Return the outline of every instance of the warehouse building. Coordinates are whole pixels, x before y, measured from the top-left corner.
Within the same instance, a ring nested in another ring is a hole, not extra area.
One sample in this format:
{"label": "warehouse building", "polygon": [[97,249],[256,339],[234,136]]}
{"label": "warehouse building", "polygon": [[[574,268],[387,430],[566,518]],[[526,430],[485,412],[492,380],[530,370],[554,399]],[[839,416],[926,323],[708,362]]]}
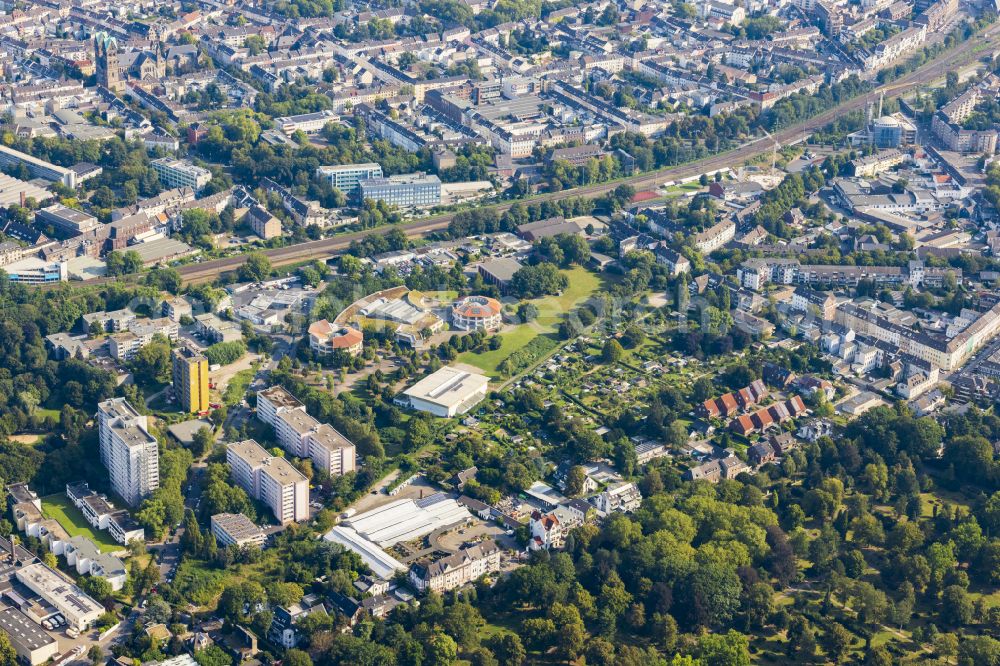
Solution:
{"label": "warehouse building", "polygon": [[486,376],[449,367],[445,367],[418,382],[403,393],[411,408],[441,417],[452,417],[467,412],[485,398],[487,394],[489,381]]}
{"label": "warehouse building", "polygon": [[427,535],[440,528],[461,524],[474,519],[472,515],[463,505],[441,493],[436,493],[428,497],[416,500],[398,500],[358,515],[342,522],[342,525],[350,527],[364,538],[382,547],[389,547],[397,543],[410,541]]}
{"label": "warehouse building", "polygon": [[37,666],[46,662],[58,653],[58,642],[48,635],[39,625],[15,608],[0,605],[0,631],[8,635],[18,657],[30,666]]}

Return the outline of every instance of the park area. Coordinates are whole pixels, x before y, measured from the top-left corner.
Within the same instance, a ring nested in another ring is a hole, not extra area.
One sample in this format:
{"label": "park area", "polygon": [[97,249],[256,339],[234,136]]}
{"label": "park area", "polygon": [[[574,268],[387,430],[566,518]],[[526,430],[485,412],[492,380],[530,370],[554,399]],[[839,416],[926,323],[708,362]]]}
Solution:
{"label": "park area", "polygon": [[[498,349],[479,352],[470,351],[459,355],[457,360],[480,369],[492,379],[506,378],[517,374],[544,357],[558,345],[557,329],[563,317],[585,301],[594,293],[605,286],[605,277],[579,266],[563,271],[569,281],[569,287],[560,294],[530,300],[538,309],[539,315],[535,320],[507,327],[498,334],[502,342]],[[518,362],[503,365],[506,360],[517,361],[517,357],[511,358],[516,352],[525,357]]]}
{"label": "park area", "polygon": [[80,510],[76,508],[66,495],[59,493],[41,498],[42,512],[45,517],[56,520],[71,537],[84,536],[90,539],[99,547],[102,552],[113,552],[121,550],[125,547],[114,541],[107,532],[96,530],[92,528]]}

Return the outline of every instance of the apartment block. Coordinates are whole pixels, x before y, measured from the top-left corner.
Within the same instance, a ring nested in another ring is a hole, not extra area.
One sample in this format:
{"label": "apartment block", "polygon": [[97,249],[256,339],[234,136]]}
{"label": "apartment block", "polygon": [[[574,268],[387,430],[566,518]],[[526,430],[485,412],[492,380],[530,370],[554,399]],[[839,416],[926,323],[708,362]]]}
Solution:
{"label": "apartment block", "polygon": [[212,179],[211,171],[181,160],[165,157],[151,161],[151,165],[159,177],[161,184],[168,188],[178,188],[185,187],[197,192],[201,191]]}
{"label": "apartment block", "polygon": [[419,592],[433,591],[440,593],[460,587],[476,580],[483,575],[500,570],[500,549],[493,540],[486,540],[474,546],[460,550],[457,553],[428,564],[414,564],[409,573],[409,579]]}
{"label": "apartment block", "polygon": [[356,452],[354,444],[330,425],[321,423],[306,412],[305,406],[281,386],[276,386],[257,393],[257,415],[260,420],[272,426],[282,447],[294,456],[311,459],[315,465],[334,476],[339,476],[356,469]]}
{"label": "apartment block", "polygon": [[233,480],[253,497],[267,505],[275,516],[282,524],[306,520],[309,516],[308,502],[309,498],[308,480],[284,458],[272,456],[254,440],[246,440],[241,442],[230,444],[227,449],[227,459]]}
{"label": "apartment block", "polygon": [[141,414],[123,398],[113,398],[98,404],[98,416],[101,460],[108,470],[113,490],[130,506],[136,506],[146,497],[159,487],[159,456],[157,440],[148,432],[147,417]]}
{"label": "apartment block", "polygon": [[180,406],[185,411],[192,413],[201,413],[209,410],[209,370],[207,358],[186,347],[180,347],[173,352],[173,389]]}

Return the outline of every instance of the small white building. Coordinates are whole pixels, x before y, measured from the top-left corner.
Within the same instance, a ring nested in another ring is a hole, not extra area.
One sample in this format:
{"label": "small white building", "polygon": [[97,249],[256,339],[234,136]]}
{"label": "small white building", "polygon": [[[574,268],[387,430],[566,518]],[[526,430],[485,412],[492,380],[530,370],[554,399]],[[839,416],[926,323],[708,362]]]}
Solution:
{"label": "small white building", "polygon": [[411,408],[441,417],[453,417],[467,412],[487,396],[489,380],[486,376],[449,367],[444,367],[418,382],[403,393]]}

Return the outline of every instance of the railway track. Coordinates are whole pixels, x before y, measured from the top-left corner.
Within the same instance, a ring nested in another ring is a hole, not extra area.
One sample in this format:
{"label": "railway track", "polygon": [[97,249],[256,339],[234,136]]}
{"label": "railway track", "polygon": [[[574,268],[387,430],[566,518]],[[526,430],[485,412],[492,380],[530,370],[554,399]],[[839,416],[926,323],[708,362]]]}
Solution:
{"label": "railway track", "polygon": [[[664,184],[718,171],[770,152],[775,142],[785,146],[804,140],[819,128],[850,112],[864,108],[869,98],[882,92],[898,95],[935,81],[954,69],[971,61],[979,52],[1000,42],[1000,24],[988,28],[977,36],[949,50],[936,59],[886,85],[878,87],[869,94],[855,97],[804,121],[772,133],[773,140],[760,138],[730,151],[687,164],[611,182],[538,195],[530,199],[505,202],[486,206],[502,214],[515,203],[535,203],[574,197],[595,197],[608,193],[621,184],[628,184],[638,189],[653,188]],[[275,267],[315,259],[325,260],[346,249],[352,242],[373,234],[386,233],[387,227],[379,227],[263,251]],[[182,266],[177,269],[184,283],[191,285],[213,281],[224,273],[237,270],[245,260],[245,254]],[[397,225],[409,237],[422,236],[446,229],[457,213],[448,213]],[[93,278],[80,284],[98,285],[118,281],[124,278]]]}

